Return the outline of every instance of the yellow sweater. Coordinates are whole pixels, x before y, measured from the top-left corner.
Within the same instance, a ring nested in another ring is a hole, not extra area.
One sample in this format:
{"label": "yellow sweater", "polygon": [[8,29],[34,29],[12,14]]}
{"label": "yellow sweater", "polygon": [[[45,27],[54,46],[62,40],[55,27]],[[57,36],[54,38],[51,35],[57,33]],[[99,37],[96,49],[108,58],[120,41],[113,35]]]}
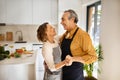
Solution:
{"label": "yellow sweater", "polygon": [[[88,33],[79,28],[75,36],[74,37],[70,47],[72,55],[75,56],[79,56],[83,59],[84,63],[85,64],[89,64],[95,62],[97,59],[97,54],[93,45],[92,46],[92,42],[89,35],[88,34]],[[76,26],[71,32],[70,30],[70,34],[69,39],[71,39],[73,35],[77,28]],[[67,32],[67,30],[63,35],[60,40],[61,43],[64,37],[65,35],[66,37]],[[68,47],[67,45],[66,47]]]}

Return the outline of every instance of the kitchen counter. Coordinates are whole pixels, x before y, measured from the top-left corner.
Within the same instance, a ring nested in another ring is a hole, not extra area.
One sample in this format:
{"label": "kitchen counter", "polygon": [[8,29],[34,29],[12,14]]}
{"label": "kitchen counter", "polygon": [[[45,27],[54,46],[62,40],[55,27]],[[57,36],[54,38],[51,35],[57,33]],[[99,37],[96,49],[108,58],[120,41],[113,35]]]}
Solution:
{"label": "kitchen counter", "polygon": [[5,46],[5,50],[10,50],[11,49],[10,46],[13,46],[12,50],[13,49],[14,52],[15,50],[16,49],[24,47],[27,49],[25,50],[34,50],[34,46],[40,46],[41,48],[42,44],[43,43],[37,42],[33,42],[21,43],[17,43],[10,41],[12,42],[4,41],[0,41],[0,45],[4,45]]}
{"label": "kitchen counter", "polygon": [[0,80],[36,80],[36,51],[33,51],[33,54],[25,54],[21,56],[23,57],[17,58],[11,57],[13,58],[7,59],[7,58],[1,61],[0,62]]}
{"label": "kitchen counter", "polygon": [[23,64],[21,65],[26,64],[34,64],[35,62],[36,57],[36,53],[37,52],[33,51],[32,54],[22,54],[20,58],[11,57],[10,59],[6,58],[6,59],[0,61],[0,66],[5,65],[18,65]]}

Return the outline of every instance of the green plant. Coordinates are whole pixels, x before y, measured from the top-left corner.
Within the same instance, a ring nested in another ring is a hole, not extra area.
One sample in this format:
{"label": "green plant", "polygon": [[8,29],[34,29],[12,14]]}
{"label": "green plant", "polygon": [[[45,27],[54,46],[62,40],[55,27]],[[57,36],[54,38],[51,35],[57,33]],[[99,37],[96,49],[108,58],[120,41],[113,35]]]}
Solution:
{"label": "green plant", "polygon": [[5,50],[4,46],[0,46],[0,60],[3,60],[9,56],[10,52],[7,50]]}
{"label": "green plant", "polygon": [[[85,80],[98,80],[96,79],[91,79],[93,76],[94,64],[94,63],[90,64],[85,64],[84,67],[85,72],[86,70],[87,76]],[[95,49],[98,57],[98,61],[102,61],[103,59],[103,53],[101,45],[98,45]],[[98,69],[99,74],[100,72],[100,70]]]}
{"label": "green plant", "polygon": [[17,52],[15,52],[14,55],[15,58],[17,58],[21,57],[21,54]]}

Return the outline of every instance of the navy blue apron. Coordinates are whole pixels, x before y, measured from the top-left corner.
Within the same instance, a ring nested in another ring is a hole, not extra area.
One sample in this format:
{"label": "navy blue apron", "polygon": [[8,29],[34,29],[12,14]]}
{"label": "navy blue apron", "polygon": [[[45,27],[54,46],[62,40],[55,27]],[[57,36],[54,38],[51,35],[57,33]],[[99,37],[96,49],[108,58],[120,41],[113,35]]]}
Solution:
{"label": "navy blue apron", "polygon": [[[62,72],[62,77],[63,79],[61,80],[84,80],[83,71],[83,64],[79,62],[73,62],[71,66],[64,66],[62,69],[63,74]],[[64,60],[67,55],[69,55],[73,56],[71,52],[70,47],[72,41],[76,33],[79,28],[77,28],[73,35],[72,39],[66,39],[64,36],[62,43],[61,44],[61,48],[62,52],[61,59]]]}

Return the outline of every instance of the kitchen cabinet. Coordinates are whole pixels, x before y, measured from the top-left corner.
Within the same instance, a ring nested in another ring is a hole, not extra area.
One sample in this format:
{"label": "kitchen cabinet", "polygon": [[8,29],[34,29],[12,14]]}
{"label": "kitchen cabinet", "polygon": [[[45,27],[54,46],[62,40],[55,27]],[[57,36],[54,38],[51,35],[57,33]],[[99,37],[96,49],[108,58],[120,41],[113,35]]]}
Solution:
{"label": "kitchen cabinet", "polygon": [[42,44],[37,43],[33,43],[35,44],[32,44],[32,49],[37,51],[36,62],[36,72],[37,76],[36,74],[36,80],[43,80],[44,76],[44,65],[43,64],[44,60],[42,54]]}
{"label": "kitchen cabinet", "polygon": [[32,0],[0,0],[0,23],[15,24],[27,24],[32,23]]}
{"label": "kitchen cabinet", "polygon": [[37,57],[36,53],[37,55],[36,51],[32,51],[34,52],[31,54],[21,54],[23,55],[19,58],[13,58],[13,57],[9,59],[7,58],[4,60],[0,61],[0,80],[35,80],[36,78],[36,66],[35,68],[36,62],[36,55]]}
{"label": "kitchen cabinet", "polygon": [[34,68],[35,70],[34,64],[30,64],[24,65],[25,64],[21,65],[0,65],[0,80],[35,80],[35,71]]}
{"label": "kitchen cabinet", "polygon": [[7,21],[5,21],[6,19],[6,0],[0,0],[0,23],[3,23]]}
{"label": "kitchen cabinet", "polygon": [[[21,47],[19,46],[23,46],[26,47],[27,50],[30,49],[34,50],[32,52],[32,54],[25,54],[23,53],[20,58],[16,58],[12,57],[10,59],[6,58],[6,59],[0,61],[0,80],[43,80],[44,73],[44,69],[43,62],[44,61],[41,53],[42,49],[41,51],[42,47],[42,44],[32,44],[34,45],[23,43],[25,44],[15,44],[14,47],[19,48]],[[5,49],[10,49],[6,47]],[[8,44],[11,45],[13,44]],[[20,47],[17,47],[18,46]],[[15,73],[12,73],[13,72]]]}
{"label": "kitchen cabinet", "polygon": [[6,1],[7,11],[7,16],[6,23],[13,24],[11,23],[15,24],[13,23],[18,24],[27,24],[32,23],[32,0],[8,0]]}
{"label": "kitchen cabinet", "polygon": [[[33,6],[33,11],[34,9],[33,14],[33,23],[37,23],[35,24],[40,23],[42,23],[47,21],[51,21],[51,8],[50,10],[51,6],[50,3],[51,5],[51,0],[35,0]],[[36,4],[36,2],[37,2],[37,3]]]}
{"label": "kitchen cabinet", "polygon": [[0,22],[10,24],[38,24],[48,21],[46,22],[51,22],[52,24],[56,24],[57,22],[57,0],[0,0]]}
{"label": "kitchen cabinet", "polygon": [[58,4],[57,6],[57,0],[34,0],[33,3],[33,24],[38,24],[48,21],[46,22],[51,22],[52,24],[56,24],[57,22],[57,18],[58,20],[57,15],[58,17],[57,13],[58,7],[57,8]]}
{"label": "kitchen cabinet", "polygon": [[58,17],[57,12],[58,9],[57,4],[57,0],[34,0],[33,3],[33,24],[38,24],[48,21],[46,22],[51,22],[52,24],[56,24],[57,22],[57,18],[58,20],[57,15]]}

